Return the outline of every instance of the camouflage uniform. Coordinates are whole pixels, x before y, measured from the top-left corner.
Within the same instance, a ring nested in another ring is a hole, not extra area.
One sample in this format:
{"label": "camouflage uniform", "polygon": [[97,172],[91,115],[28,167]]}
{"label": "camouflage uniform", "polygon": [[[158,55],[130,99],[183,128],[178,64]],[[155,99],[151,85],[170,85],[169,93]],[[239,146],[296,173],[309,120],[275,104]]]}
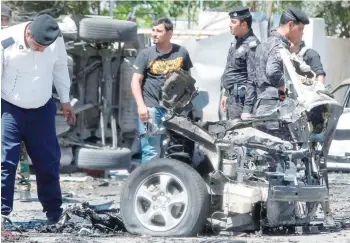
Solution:
{"label": "camouflage uniform", "polygon": [[[225,69],[222,79],[222,85],[226,91],[225,96],[228,97],[227,104],[228,118],[233,119],[240,118],[242,113],[252,113],[256,95],[255,91],[254,76],[254,65],[255,51],[260,42],[254,34],[252,29],[248,25],[249,31],[245,36],[241,37],[236,36],[234,41],[232,42],[227,59],[227,63]],[[230,19],[239,19],[241,23],[244,21],[248,22],[252,21],[252,17],[249,8],[241,6],[233,9],[229,13]]]}
{"label": "camouflage uniform", "polygon": [[[279,102],[280,90],[279,92],[280,87],[284,86],[284,71],[283,62],[279,52],[280,45],[281,45],[289,50],[290,43],[288,39],[280,34],[276,30],[272,30],[270,36],[266,42],[260,44],[257,48],[255,56],[256,82],[256,86],[257,98],[255,114],[256,116],[260,116],[270,112],[278,106]],[[272,123],[266,126],[267,129],[278,129],[278,124]]]}
{"label": "camouflage uniform", "polygon": [[248,33],[241,38],[235,38],[231,45],[227,59],[227,62],[223,76],[223,85],[226,90],[226,95],[228,98],[227,105],[228,103],[228,118],[231,119],[240,118],[242,112],[245,113],[252,113],[254,102],[256,97],[254,79],[254,67],[255,51],[260,42],[254,34],[251,28]]}

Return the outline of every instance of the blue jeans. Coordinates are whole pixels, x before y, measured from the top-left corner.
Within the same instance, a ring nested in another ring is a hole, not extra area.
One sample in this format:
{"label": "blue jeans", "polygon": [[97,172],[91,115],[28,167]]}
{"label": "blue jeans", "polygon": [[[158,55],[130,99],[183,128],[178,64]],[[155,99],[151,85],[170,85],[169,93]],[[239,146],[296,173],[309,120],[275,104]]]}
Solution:
{"label": "blue jeans", "polygon": [[[163,135],[155,135],[157,136],[147,137],[143,137],[141,140],[142,162],[140,163],[144,163],[156,158],[159,158],[162,153],[162,144],[164,140],[165,136]],[[166,111],[164,108],[152,107],[150,108],[149,109],[149,116],[152,121],[159,127],[157,128],[161,128],[162,124],[162,120],[161,119],[166,115]],[[143,121],[142,122],[139,118],[138,120],[139,134],[142,135],[145,133],[145,129]]]}

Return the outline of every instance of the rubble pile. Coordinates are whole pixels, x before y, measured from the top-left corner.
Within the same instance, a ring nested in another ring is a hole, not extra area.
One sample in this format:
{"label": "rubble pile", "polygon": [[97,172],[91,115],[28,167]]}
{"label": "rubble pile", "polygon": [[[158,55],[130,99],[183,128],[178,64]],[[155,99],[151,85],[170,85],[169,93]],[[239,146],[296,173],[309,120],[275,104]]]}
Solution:
{"label": "rubble pile", "polygon": [[98,205],[91,205],[87,202],[82,203],[81,206],[77,205],[69,205],[64,211],[59,222],[54,225],[47,225],[42,221],[37,222],[31,221],[25,223],[15,224],[10,221],[4,227],[3,235],[5,240],[16,240],[23,232],[38,233],[73,234],[74,235],[84,236],[119,235],[128,235],[123,224],[119,213],[119,209],[110,209],[110,207],[113,203],[113,201]]}
{"label": "rubble pile", "polygon": [[[40,229],[40,233],[74,233],[78,232],[79,235],[84,236],[90,236],[102,234],[124,234],[126,231],[119,213],[119,209],[109,209],[113,203],[113,201],[99,205],[91,205],[87,202],[82,203],[81,206],[76,205],[68,206],[63,213],[60,220],[58,224],[44,227],[45,228]],[[68,221],[74,216],[77,216],[85,220],[83,223],[77,223]]]}

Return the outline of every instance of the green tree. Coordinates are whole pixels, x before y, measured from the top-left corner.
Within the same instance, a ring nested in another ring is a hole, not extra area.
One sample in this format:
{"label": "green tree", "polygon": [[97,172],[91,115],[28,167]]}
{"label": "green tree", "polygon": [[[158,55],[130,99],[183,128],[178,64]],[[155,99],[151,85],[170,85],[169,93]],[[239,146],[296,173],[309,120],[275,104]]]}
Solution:
{"label": "green tree", "polygon": [[34,16],[40,14],[46,13],[56,18],[62,14],[79,14],[83,15],[85,14],[89,14],[92,6],[92,2],[84,1],[25,1],[5,1],[3,2],[12,9],[14,18],[20,21],[25,21]]}
{"label": "green tree", "polygon": [[[119,19],[125,20],[129,14],[134,12],[138,25],[142,27],[150,27],[153,20],[154,20],[160,17],[169,17],[175,19],[184,15],[187,5],[187,1],[162,0],[164,1],[114,1],[114,7],[113,12],[114,18]],[[100,14],[107,16],[109,15],[109,9],[104,9]]]}
{"label": "green tree", "polygon": [[329,1],[311,2],[306,8],[306,1],[304,7],[311,17],[325,18],[326,28],[327,34],[331,36],[350,38],[350,2],[345,0],[342,1]]}

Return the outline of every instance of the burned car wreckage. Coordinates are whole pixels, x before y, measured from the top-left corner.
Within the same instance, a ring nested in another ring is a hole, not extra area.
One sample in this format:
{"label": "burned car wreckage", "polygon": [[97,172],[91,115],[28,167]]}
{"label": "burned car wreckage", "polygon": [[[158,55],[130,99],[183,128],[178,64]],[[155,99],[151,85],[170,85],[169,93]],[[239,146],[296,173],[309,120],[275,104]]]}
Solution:
{"label": "burned car wreckage", "polygon": [[[308,225],[315,216],[316,210],[321,204],[325,215],[325,221],[332,224],[332,216],[329,204],[327,170],[324,158],[327,154],[343,107],[334,100],[312,74],[285,49],[281,46],[280,51],[284,63],[287,94],[285,100],[280,102],[278,108],[263,116],[253,117],[248,120],[230,120],[214,122],[196,122],[183,115],[196,95],[195,80],[183,71],[169,74],[163,88],[162,102],[169,112],[163,120],[164,128],[151,131],[150,135],[157,133],[164,133],[168,135],[164,145],[164,157],[141,165],[133,171],[123,189],[121,197],[121,213],[125,227],[130,233],[160,236],[191,236],[201,232],[206,222],[210,222],[212,226],[221,230],[253,230],[270,227]],[[185,149],[188,143],[174,143],[174,134],[198,145],[204,156],[201,164],[195,165],[189,160]],[[278,122],[279,130],[266,130],[263,125],[270,122]]]}

